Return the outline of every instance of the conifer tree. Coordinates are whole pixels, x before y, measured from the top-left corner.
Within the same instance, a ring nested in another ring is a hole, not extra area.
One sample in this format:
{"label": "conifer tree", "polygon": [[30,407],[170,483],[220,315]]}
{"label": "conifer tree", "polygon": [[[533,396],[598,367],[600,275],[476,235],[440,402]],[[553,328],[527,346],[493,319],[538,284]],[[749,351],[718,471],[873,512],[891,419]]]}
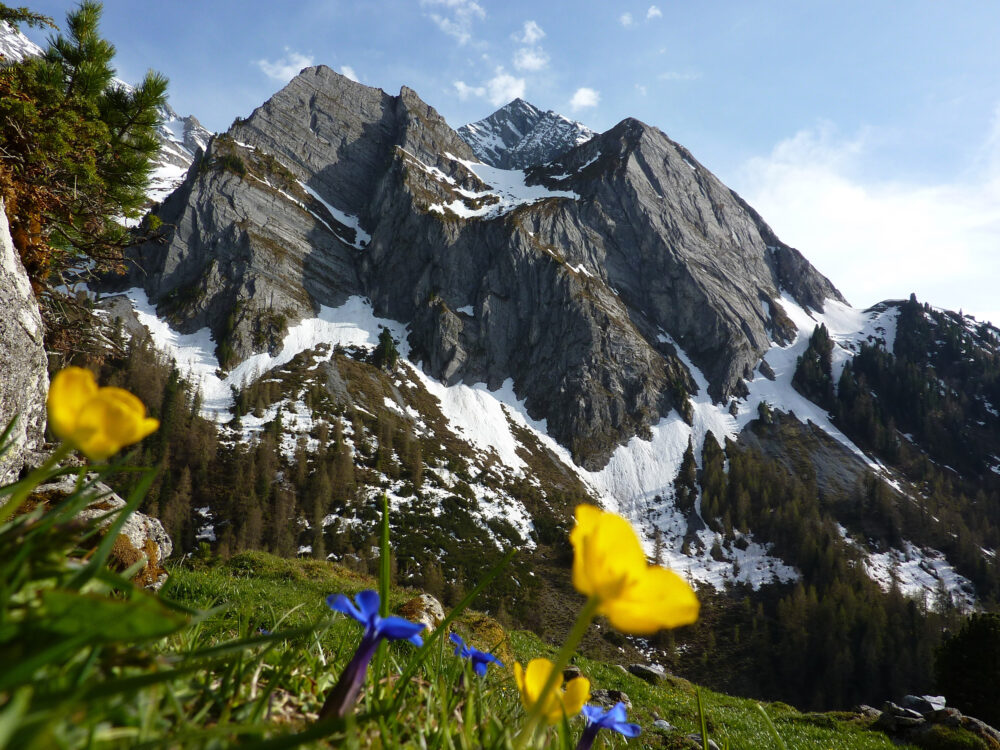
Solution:
{"label": "conifer tree", "polygon": [[372,356],[372,362],[376,367],[392,372],[395,368],[398,357],[398,353],[396,346],[389,329],[383,327],[379,335],[379,342]]}
{"label": "conifer tree", "polygon": [[[116,264],[129,240],[128,230],[119,222],[120,218],[138,218],[146,200],[145,191],[158,143],[155,132],[165,100],[167,80],[151,70],[135,89],[114,80],[114,46],[100,36],[98,28],[102,9],[101,4],[86,0],[67,16],[67,33],[54,35],[44,56],[0,69],[0,191],[5,201],[14,242],[37,291],[44,289],[49,274],[80,258],[89,258],[107,266]],[[1,5],[3,16],[18,12]]]}
{"label": "conifer tree", "polygon": [[680,468],[674,482],[676,502],[678,508],[685,512],[693,511],[697,497],[697,470],[692,442],[690,438],[683,456]]}

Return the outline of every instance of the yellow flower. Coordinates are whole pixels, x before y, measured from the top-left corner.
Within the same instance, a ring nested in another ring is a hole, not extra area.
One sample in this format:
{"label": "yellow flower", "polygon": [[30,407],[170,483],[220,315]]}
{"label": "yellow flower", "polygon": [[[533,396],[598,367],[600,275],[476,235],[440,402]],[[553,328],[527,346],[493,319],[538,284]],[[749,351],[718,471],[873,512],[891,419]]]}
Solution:
{"label": "yellow flower", "polygon": [[[565,684],[565,690],[562,689],[562,678],[549,694],[539,709],[542,717],[550,724],[558,723],[565,716],[569,717],[578,714],[590,697],[590,683],[586,678],[576,677]],[[515,662],[514,668],[515,678],[525,710],[531,711],[538,703],[541,692],[553,669],[553,663],[547,659],[539,658],[530,661],[526,669],[522,669],[520,663]]]}
{"label": "yellow flower", "polygon": [[94,375],[88,370],[77,367],[67,367],[53,377],[48,395],[47,404],[49,424],[54,434],[71,444],[93,460],[105,460],[125,446],[139,441],[157,429],[159,425],[158,420],[146,417],[145,407],[137,397],[125,390],[113,387],[98,387]]}
{"label": "yellow flower", "polygon": [[581,505],[576,507],[576,525],[569,536],[574,549],[573,584],[579,592],[599,599],[598,613],[607,616],[613,626],[624,632],[637,635],[649,635],[663,628],[672,628],[692,623],[698,619],[699,603],[690,585],[674,572],[661,567],[648,565],[640,543],[630,524],[624,518],[589,505]]}

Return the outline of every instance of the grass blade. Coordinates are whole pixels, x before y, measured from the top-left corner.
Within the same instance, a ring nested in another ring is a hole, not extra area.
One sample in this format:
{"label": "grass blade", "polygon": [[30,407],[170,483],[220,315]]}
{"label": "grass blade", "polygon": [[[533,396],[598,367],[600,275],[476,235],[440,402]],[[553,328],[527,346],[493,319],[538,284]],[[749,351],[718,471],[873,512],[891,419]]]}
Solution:
{"label": "grass blade", "polygon": [[778,747],[782,750],[788,750],[771,718],[761,704],[756,704],[756,707],[763,717],[766,725],[770,733],[774,739]]}
{"label": "grass blade", "polygon": [[389,616],[389,594],[391,569],[390,560],[391,551],[390,544],[389,511],[387,493],[382,494],[382,518],[380,548],[379,591],[381,602],[381,617]]}
{"label": "grass blade", "polygon": [[707,727],[707,722],[704,710],[700,689],[696,690],[697,705],[699,717],[701,736],[702,750],[709,750]]}

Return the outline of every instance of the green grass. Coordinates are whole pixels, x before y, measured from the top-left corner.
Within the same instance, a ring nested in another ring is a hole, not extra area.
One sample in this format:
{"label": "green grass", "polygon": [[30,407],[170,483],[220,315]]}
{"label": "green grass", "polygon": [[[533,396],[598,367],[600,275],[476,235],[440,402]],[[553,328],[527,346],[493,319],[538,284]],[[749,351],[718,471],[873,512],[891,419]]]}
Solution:
{"label": "green grass", "polygon": [[[318,720],[319,710],[362,638],[359,623],[333,612],[324,604],[327,595],[379,588],[393,610],[418,592],[389,586],[389,566],[383,564],[379,581],[327,562],[278,558],[262,552],[241,553],[225,561],[194,557],[172,567],[170,580],[156,596],[130,583],[142,563],[117,573],[106,566],[121,514],[107,533],[72,520],[76,510],[89,502],[87,484],[54,505],[29,500],[31,479],[0,490],[9,500],[0,513],[0,748],[223,748],[236,746],[272,750],[295,747],[406,748],[506,748],[516,746],[525,717],[511,671],[514,662],[552,655],[555,649],[527,631],[505,632],[494,619],[466,608],[494,579],[502,585],[509,557],[468,585],[470,592],[445,620],[473,646],[496,653],[506,664],[479,678],[453,653],[442,628],[426,634],[424,648],[397,642],[380,649],[369,668],[359,702],[345,718]],[[755,701],[704,691],[675,676],[651,686],[611,663],[579,656],[576,663],[595,688],[622,690],[631,697],[631,717],[644,732],[627,747],[690,748],[683,735],[698,731],[703,720],[710,736],[723,748],[901,748],[851,714],[803,714],[778,703],[766,707],[766,716]],[[582,721],[575,717],[521,745],[573,749],[582,731]],[[963,733],[932,738],[940,748],[977,746]],[[603,730],[597,747],[626,747],[624,739]],[[146,473],[128,502],[134,509],[153,475]],[[651,728],[656,715],[678,728],[666,733]],[[382,560],[388,551],[387,520],[383,515]]]}
{"label": "green grass", "polygon": [[[228,606],[201,625],[203,635],[212,638],[232,637],[247,627],[272,627],[285,612],[292,612],[284,622],[289,626],[304,624],[328,613],[323,600],[328,593],[353,592],[376,585],[374,580],[337,565],[314,561],[280,559],[264,553],[243,553],[224,563],[175,569],[163,593],[186,605],[195,607]],[[655,687],[613,665],[580,656],[575,662],[595,688],[625,691],[634,705],[629,718],[643,726],[643,735],[627,744],[631,747],[682,747],[681,736],[700,731],[696,686],[681,678],[670,677]],[[837,748],[867,750],[916,747],[895,744],[885,735],[869,728],[870,722],[849,713],[803,714],[782,703],[764,706],[787,748]],[[701,689],[710,735],[719,745],[735,749],[777,747],[755,701]],[[552,657],[556,649],[529,632],[518,630],[509,633],[508,669],[490,675],[486,702],[496,715],[514,718],[521,713],[510,670],[510,656],[522,662],[538,656]],[[460,618],[456,629],[483,649],[497,645],[476,637],[492,627],[494,640],[499,629],[490,619],[469,611]],[[428,722],[427,710],[442,687],[428,680],[437,666],[436,659],[433,668],[418,679],[425,703],[408,703],[414,721]],[[318,641],[331,653],[339,640],[357,640],[359,628],[340,616]],[[440,662],[444,684],[458,679],[456,662],[446,648]],[[652,728],[654,713],[679,729],[667,734]],[[395,607],[417,592],[394,589],[390,600]],[[342,664],[351,655],[347,649],[340,657],[327,655],[332,665]],[[408,653],[402,646],[394,651],[402,659]],[[298,696],[308,712],[310,701]],[[618,738],[612,746],[625,746]]]}

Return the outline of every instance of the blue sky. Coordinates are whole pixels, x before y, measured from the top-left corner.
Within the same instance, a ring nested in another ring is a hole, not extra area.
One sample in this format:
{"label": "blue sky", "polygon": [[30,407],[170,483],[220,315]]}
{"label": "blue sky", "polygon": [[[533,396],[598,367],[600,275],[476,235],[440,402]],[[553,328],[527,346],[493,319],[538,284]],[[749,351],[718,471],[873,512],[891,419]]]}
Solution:
{"label": "blue sky", "polygon": [[[236,116],[245,116],[305,65],[323,63],[391,93],[410,85],[455,127],[484,116],[517,95],[603,131],[629,115],[661,128],[755,206],[783,239],[802,250],[858,307],[915,291],[922,300],[1000,321],[1000,82],[1000,3],[983,0],[949,4],[940,0],[715,0],[711,2],[490,2],[486,0],[386,0],[382,2],[108,0],[102,30],[117,45],[119,76],[136,81],[150,66],[171,78],[171,104],[182,114],[195,114],[209,129],[224,130]],[[61,21],[74,2],[30,2],[30,6]],[[46,34],[31,30],[28,34],[41,43]]]}

